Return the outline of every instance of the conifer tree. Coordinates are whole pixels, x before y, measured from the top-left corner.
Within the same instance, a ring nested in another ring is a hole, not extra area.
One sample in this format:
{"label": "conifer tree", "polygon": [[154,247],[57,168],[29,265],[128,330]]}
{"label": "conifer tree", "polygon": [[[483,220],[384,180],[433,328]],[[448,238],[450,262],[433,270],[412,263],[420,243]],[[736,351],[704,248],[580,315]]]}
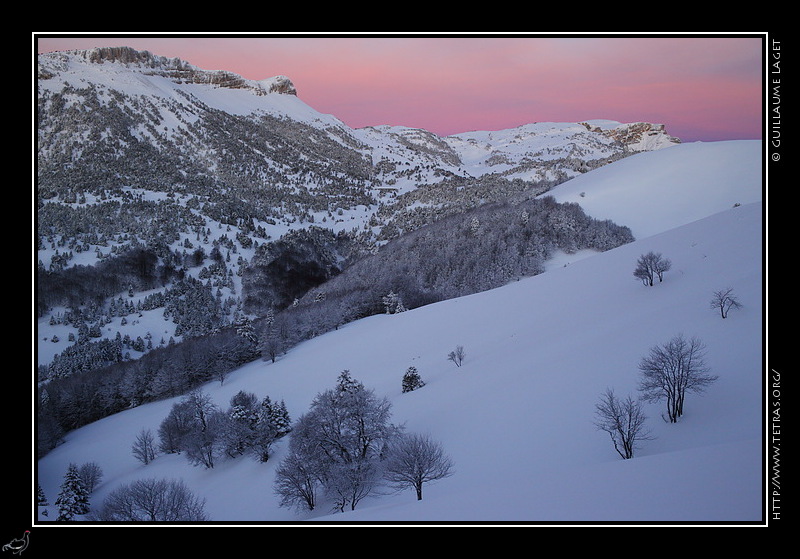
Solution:
{"label": "conifer tree", "polygon": [[403,377],[402,384],[402,392],[405,393],[418,389],[425,385],[420,376],[416,367],[412,366],[407,369],[407,370]]}
{"label": "conifer tree", "polygon": [[395,314],[400,313],[406,311],[406,308],[403,302],[401,297],[393,291],[390,291],[387,295],[383,297],[382,301],[386,312],[386,314]]}
{"label": "conifer tree", "polygon": [[65,475],[60,492],[55,502],[58,507],[59,513],[57,519],[59,521],[71,521],[77,515],[82,515],[89,512],[88,499],[88,494],[81,480],[77,466],[74,463],[69,465],[68,471]]}
{"label": "conifer tree", "polygon": [[281,400],[281,402],[276,404],[269,401],[269,397],[266,397],[263,405],[265,406],[268,419],[275,431],[276,438],[284,437],[291,429],[291,420],[286,406],[285,401]]}
{"label": "conifer tree", "polygon": [[[49,503],[44,492],[39,484],[37,484],[37,507],[45,507],[49,506]],[[40,511],[41,516],[48,517],[48,510],[49,509],[45,508]]]}
{"label": "conifer tree", "polygon": [[256,440],[258,416],[257,401],[255,394],[241,391],[231,398],[230,407],[227,412],[228,419],[224,432],[226,452],[231,457],[239,456],[252,447]]}
{"label": "conifer tree", "polygon": [[47,500],[46,496],[43,490],[39,484],[37,484],[37,505],[40,506],[48,506],[49,504]]}
{"label": "conifer tree", "polygon": [[291,429],[291,423],[285,403],[282,401],[278,404],[273,403],[268,395],[262,401],[256,422],[254,428],[255,433],[252,448],[254,455],[262,462],[266,462],[269,458],[272,445],[278,439],[286,435]]}
{"label": "conifer tree", "polygon": [[258,338],[255,332],[252,322],[248,317],[244,317],[240,322],[236,324],[236,330],[237,334],[243,338],[249,343],[254,346],[258,343]]}

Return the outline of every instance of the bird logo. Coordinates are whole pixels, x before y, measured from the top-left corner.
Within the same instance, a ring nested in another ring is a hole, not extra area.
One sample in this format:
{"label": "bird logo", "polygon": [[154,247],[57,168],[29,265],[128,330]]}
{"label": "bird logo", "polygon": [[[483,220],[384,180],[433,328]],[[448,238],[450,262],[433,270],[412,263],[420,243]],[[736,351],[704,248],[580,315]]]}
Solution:
{"label": "bird logo", "polygon": [[3,551],[10,551],[15,554],[20,554],[27,548],[29,541],[29,537],[30,531],[26,530],[22,538],[16,538],[11,541],[3,546]]}

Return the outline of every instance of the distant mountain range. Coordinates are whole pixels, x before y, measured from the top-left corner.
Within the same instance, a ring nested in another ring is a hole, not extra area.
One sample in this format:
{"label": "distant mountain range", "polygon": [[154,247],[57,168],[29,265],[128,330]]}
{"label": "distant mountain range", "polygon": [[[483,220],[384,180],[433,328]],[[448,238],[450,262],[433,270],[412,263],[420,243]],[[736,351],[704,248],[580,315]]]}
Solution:
{"label": "distant mountain range", "polygon": [[[155,348],[270,315],[311,297],[331,296],[333,290],[316,289],[359,261],[359,267],[335,285],[341,298],[356,288],[374,293],[356,309],[336,311],[324,326],[307,327],[301,337],[336,327],[344,321],[381,311],[386,289],[406,290],[406,303],[421,304],[492,287],[512,278],[537,273],[553,250],[606,249],[633,239],[622,224],[595,223],[577,209],[534,200],[556,185],[630,155],[680,144],[661,124],[594,121],[575,123],[533,123],[509,130],[471,132],[442,137],[425,130],[395,126],[354,128],[305,104],[288,76],[252,81],[226,71],[206,71],[180,60],[123,47],[39,54],[37,80],[37,313],[48,334],[37,342],[41,380],[101,367],[118,359],[135,359]],[[430,246],[448,243],[447,273],[422,266],[439,260],[428,253]],[[87,340],[117,340],[112,347],[97,347],[92,357],[73,354]],[[469,252],[495,266],[469,269],[453,251]],[[164,327],[159,333],[136,328],[153,312],[163,316]],[[396,277],[363,280],[367,270],[393,271]],[[503,232],[501,228],[523,216],[528,229]],[[411,254],[414,271],[404,261]]]}
{"label": "distant mountain range", "polygon": [[[534,123],[508,130],[466,133],[445,137],[420,129],[384,125],[352,130],[333,116],[322,114],[302,102],[291,80],[283,75],[255,82],[225,71],[205,71],[185,62],[127,48],[100,48],[91,50],[49,53],[38,56],[37,195],[40,201],[68,203],[136,199],[180,200],[205,219],[241,228],[244,221],[262,228],[262,238],[276,238],[285,232],[312,223],[336,230],[357,230],[375,238],[387,238],[410,227],[403,218],[410,209],[456,207],[507,197],[511,192],[547,190],[558,183],[632,153],[658,149],[680,143],[659,124],[598,121],[575,123]],[[467,192],[476,192],[480,198],[465,202]]]}

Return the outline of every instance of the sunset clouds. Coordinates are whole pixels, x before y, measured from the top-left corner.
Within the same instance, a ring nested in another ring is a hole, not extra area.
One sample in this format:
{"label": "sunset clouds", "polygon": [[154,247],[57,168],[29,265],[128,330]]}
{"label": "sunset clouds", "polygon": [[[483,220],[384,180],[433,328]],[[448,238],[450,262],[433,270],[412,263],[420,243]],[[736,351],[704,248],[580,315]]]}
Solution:
{"label": "sunset clouds", "polygon": [[646,121],[666,124],[667,131],[685,141],[762,138],[762,37],[755,35],[738,38],[710,37],[503,37],[497,36],[359,37],[194,37],[177,35],[152,37],[38,38],[37,52],[123,45],[169,57],[179,57],[203,69],[231,71],[253,80],[286,74],[297,87],[299,98],[320,112],[332,114],[352,127],[389,124],[424,128],[442,135],[474,130],[497,130],[540,121],[575,122],[590,119],[609,119],[623,122]]}

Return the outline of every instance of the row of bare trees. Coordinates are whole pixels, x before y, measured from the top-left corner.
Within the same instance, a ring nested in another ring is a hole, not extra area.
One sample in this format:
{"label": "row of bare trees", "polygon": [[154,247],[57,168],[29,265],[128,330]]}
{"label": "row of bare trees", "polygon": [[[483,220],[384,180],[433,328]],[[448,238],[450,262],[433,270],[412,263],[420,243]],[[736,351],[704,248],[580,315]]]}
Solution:
{"label": "row of bare trees", "polygon": [[[672,263],[670,259],[664,257],[661,253],[656,253],[652,251],[640,256],[633,272],[634,277],[642,281],[645,286],[654,286],[656,277],[660,283],[663,282],[664,274],[672,268]],[[728,288],[715,291],[710,301],[710,307],[720,312],[722,319],[727,318],[728,314],[731,309],[738,309],[742,306],[737,297],[733,293],[733,288]]]}

